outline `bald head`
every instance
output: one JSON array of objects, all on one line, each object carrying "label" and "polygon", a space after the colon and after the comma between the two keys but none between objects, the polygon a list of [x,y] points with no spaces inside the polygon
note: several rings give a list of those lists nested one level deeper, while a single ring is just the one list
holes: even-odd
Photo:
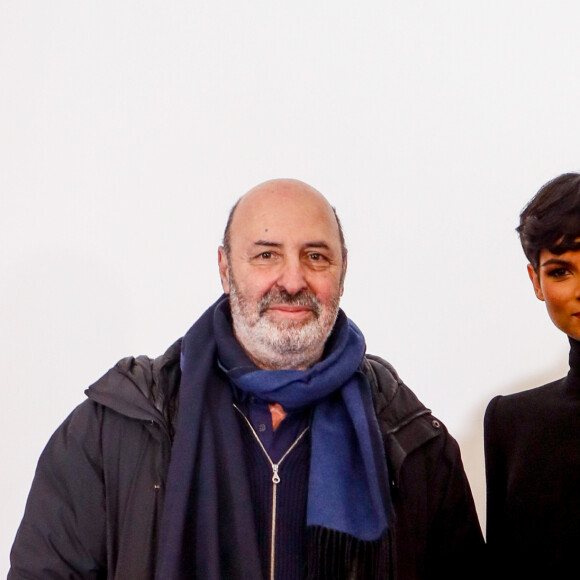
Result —
[{"label": "bald head", "polygon": [[311,186],[297,179],[281,178],[267,181],[260,184],[251,189],[238,200],[231,210],[227,222],[224,234],[223,245],[226,255],[230,255],[232,243],[232,231],[236,229],[236,223],[241,223],[251,214],[265,210],[268,205],[288,204],[300,208],[304,211],[311,211],[316,208],[323,213],[327,214],[336,225],[336,231],[340,244],[343,264],[346,264],[347,249],[341,223],[335,210],[321,193]]}]

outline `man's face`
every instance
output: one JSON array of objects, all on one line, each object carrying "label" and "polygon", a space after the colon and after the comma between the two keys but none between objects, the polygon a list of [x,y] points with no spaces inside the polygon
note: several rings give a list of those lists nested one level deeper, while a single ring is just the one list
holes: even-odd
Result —
[{"label": "man's face", "polygon": [[307,368],[319,360],[336,318],[342,289],[343,262],[337,223],[331,208],[319,193],[300,182],[284,180],[263,184],[245,196],[236,209],[230,231],[230,256],[220,247],[219,264],[224,291],[229,293],[235,334],[241,344],[255,362],[263,368]]},{"label": "man's face", "polygon": [[537,297],[545,302],[549,316],[556,326],[570,337],[580,341],[580,250],[566,252],[560,255],[553,254],[548,249],[544,249],[540,252],[538,273],[528,264],[528,270]]}]

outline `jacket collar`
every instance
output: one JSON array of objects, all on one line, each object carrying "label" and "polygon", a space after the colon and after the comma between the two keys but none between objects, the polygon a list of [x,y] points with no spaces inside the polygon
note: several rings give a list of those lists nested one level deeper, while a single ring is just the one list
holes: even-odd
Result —
[{"label": "jacket collar", "polygon": [[[155,360],[144,356],[124,358],[85,391],[88,398],[117,412],[135,419],[155,422],[172,436],[174,420],[177,412],[177,396],[181,375],[179,360],[181,348],[181,338]],[[362,368],[371,385],[374,405],[387,453],[391,478],[397,479],[401,465],[410,453],[441,433],[441,426],[431,415],[431,411],[422,405],[412,391],[406,387],[392,366],[379,357],[368,355],[363,359]]]}]

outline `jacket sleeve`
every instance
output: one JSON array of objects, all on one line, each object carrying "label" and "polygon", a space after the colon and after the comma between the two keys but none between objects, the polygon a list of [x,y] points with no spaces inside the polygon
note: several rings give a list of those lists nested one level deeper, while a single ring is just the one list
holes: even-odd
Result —
[{"label": "jacket sleeve", "polygon": [[[484,542],[471,491],[464,469],[458,444],[442,425],[443,432],[438,441],[434,441],[434,450],[438,456],[431,481],[432,490],[437,490],[437,496],[432,496],[430,509],[433,513],[432,526],[429,533],[429,545],[427,553],[427,565],[433,572],[445,570],[445,578],[457,580],[467,578],[474,580],[478,578],[486,578]],[[432,573],[428,577],[438,576]]]},{"label": "jacket sleeve", "polygon": [[432,416],[431,412],[420,403],[415,395],[402,381],[390,364],[378,357],[368,356],[367,376],[376,389],[374,394],[377,417],[384,439],[389,471],[391,497],[394,510],[393,532],[394,542],[395,577],[404,580],[420,580],[430,578],[444,578],[448,580],[458,580],[486,578],[484,568],[484,542],[469,484],[463,466],[458,444],[441,422]]},{"label": "jacket sleeve", "polygon": [[431,423],[439,433],[409,454],[403,463],[393,494],[397,509],[398,553],[398,566],[401,578],[445,578],[449,580],[457,580],[485,578],[485,561],[484,542],[469,484],[463,466],[458,445],[442,424],[431,416],[431,414],[417,420],[427,423]]},{"label": "jacket sleeve", "polygon": [[53,435],[40,457],[22,521],[11,552],[11,568],[8,574],[8,580],[31,579],[43,580],[48,578],[68,580],[106,578],[105,504],[100,445],[99,413],[98,406],[88,400],[74,410]]}]

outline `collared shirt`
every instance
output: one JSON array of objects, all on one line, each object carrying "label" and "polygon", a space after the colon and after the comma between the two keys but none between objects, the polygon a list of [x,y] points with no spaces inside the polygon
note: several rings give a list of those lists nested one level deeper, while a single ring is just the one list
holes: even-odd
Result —
[{"label": "collared shirt", "polygon": [[276,429],[273,428],[271,411],[267,402],[251,395],[244,396],[238,389],[234,389],[241,410],[245,414],[273,463],[278,463],[303,430],[308,426],[310,418],[310,410],[298,411],[287,413]]}]

